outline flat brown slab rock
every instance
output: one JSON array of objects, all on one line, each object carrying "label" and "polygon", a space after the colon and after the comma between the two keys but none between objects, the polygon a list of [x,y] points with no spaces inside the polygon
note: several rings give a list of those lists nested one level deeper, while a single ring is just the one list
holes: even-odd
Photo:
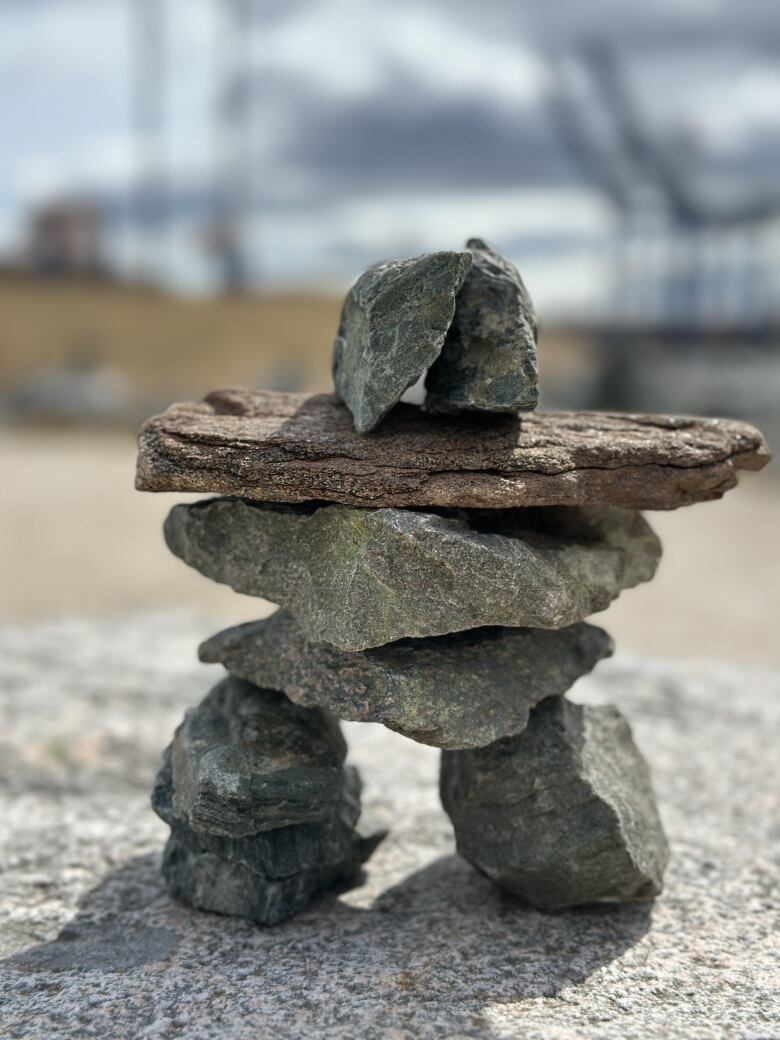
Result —
[{"label": "flat brown slab rock", "polygon": [[670,509],[717,498],[736,485],[738,470],[760,470],[771,458],[764,438],[754,426],[733,420],[588,412],[539,412],[515,416],[433,416],[412,405],[398,405],[375,432],[363,436],[354,432],[349,411],[332,396],[224,390],[209,394],[203,402],[177,404],[145,423],[140,434],[136,487],[142,491],[218,493],[271,502],[331,501],[367,507],[493,507],[606,504],[643,509]]}]

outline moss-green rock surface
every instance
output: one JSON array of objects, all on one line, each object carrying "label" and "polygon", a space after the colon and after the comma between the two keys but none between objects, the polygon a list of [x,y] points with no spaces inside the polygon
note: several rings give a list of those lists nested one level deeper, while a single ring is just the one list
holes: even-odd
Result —
[{"label": "moss-green rock surface", "polygon": [[455,298],[471,266],[471,253],[444,251],[404,260],[383,262],[368,269],[351,288],[346,298],[333,350],[333,375],[337,393],[350,409],[358,433],[371,431],[400,399],[405,390],[419,379],[440,353],[455,311]]},{"label": "moss-green rock surface", "polygon": [[188,711],[171,744],[175,811],[194,829],[233,838],[299,823],[326,820],[341,797],[346,747],[335,719],[323,711],[303,709],[291,703],[282,693],[232,678],[219,683],[198,706]]},{"label": "moss-green rock surface", "polygon": [[537,370],[536,319],[531,300],[516,268],[483,240],[471,238],[466,245],[472,257],[472,266],[457,297],[454,318],[440,355],[431,367],[426,378],[426,407],[442,411],[476,411],[499,412],[527,411],[535,408],[538,401]]},{"label": "moss-green rock surface", "polygon": [[389,508],[366,510],[334,505],[316,508],[261,505],[237,499],[219,499],[174,507],[165,522],[165,537],[172,552],[208,577],[247,594],[266,597],[290,610],[311,640],[330,643],[344,650],[360,650],[402,639],[444,634],[484,626],[563,628],[607,607],[621,590],[652,578],[660,555],[659,541],[639,513],[610,507],[462,511],[439,514]]},{"label": "moss-green rock surface", "polygon": [[360,813],[360,779],[355,769],[343,765],[346,748],[336,721],[325,712],[293,706],[283,695],[231,677],[217,685],[197,707],[188,711],[163,759],[151,798],[154,809],[172,830],[163,858],[163,873],[172,896],[197,908],[249,918],[263,924],[273,924],[304,908],[316,894],[353,877],[381,839],[381,835],[362,836],[355,830]]},{"label": "moss-green rock surface", "polygon": [[440,785],[442,801],[453,823],[459,852],[484,874],[534,907],[551,910],[601,901],[631,901],[652,898],[660,893],[669,851],[653,795],[647,765],[635,745],[627,722],[614,706],[582,706],[557,698],[544,701],[534,710],[524,732],[477,751],[445,751],[442,756]]}]

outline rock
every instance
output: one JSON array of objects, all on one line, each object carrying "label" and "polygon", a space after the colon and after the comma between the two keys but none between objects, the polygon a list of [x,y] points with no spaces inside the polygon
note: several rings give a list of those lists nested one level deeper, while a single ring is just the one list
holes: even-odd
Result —
[{"label": "rock", "polygon": [[660,555],[659,541],[639,513],[611,508],[481,511],[442,515],[394,509],[365,510],[333,505],[318,508],[263,505],[236,499],[214,499],[173,508],[165,522],[165,538],[171,551],[206,576],[245,594],[265,597],[291,611],[311,640],[330,643],[342,650],[360,650],[406,638],[439,635],[481,626],[562,628],[608,606],[621,590],[652,578]]},{"label": "rock", "polygon": [[453,833],[435,792],[439,752],[377,726],[344,723],[351,758],[364,777],[363,815],[394,829],[368,863],[364,882],[338,898],[325,898],[278,927],[258,928],[241,920],[185,911],[166,896],[158,866],[166,829],[147,804],[162,742],[202,689],[204,669],[190,650],[213,629],[213,619],[174,612],[95,619],[70,619],[0,627],[0,888],[0,1035],[6,1040],[89,1040],[113,1037],[202,1040],[377,1038],[579,1040],[679,1040],[776,1036],[778,899],[780,670],[715,662],[657,661],[615,655],[577,683],[577,699],[619,702],[647,754],[673,851],[662,897],[653,904],[608,905],[552,915],[538,913],[499,890],[454,853]]},{"label": "rock", "polygon": [[577,706],[560,697],[543,701],[533,712],[524,732],[479,750],[442,752],[440,787],[442,802],[453,823],[459,852],[486,876],[537,909],[554,910],[601,901],[628,901],[649,899],[660,893],[669,851],[654,800],[647,766],[633,741],[628,724],[614,706]]},{"label": "rock", "polygon": [[169,748],[155,785],[152,801],[155,811],[172,829],[163,857],[162,871],[172,897],[198,909],[248,918],[262,925],[273,925],[304,909],[315,896],[336,885],[354,880],[362,865],[383,838],[382,833],[367,838],[354,831],[360,812],[360,781],[356,769],[345,768],[340,799],[321,823],[306,823],[266,830],[238,838],[193,829],[177,812],[174,772]]},{"label": "rock", "polygon": [[188,711],[171,744],[175,811],[193,830],[235,838],[290,825],[329,819],[341,797],[346,747],[335,719],[320,710],[303,709],[291,703],[283,694],[230,677],[217,685],[198,706]]},{"label": "rock", "polygon": [[471,266],[471,254],[467,252],[439,252],[410,259],[384,262],[369,268],[351,288],[345,300],[333,349],[333,374],[336,391],[352,412],[355,430],[362,434],[371,431],[400,399],[405,390],[419,379],[440,353],[455,312],[455,298]]},{"label": "rock", "polygon": [[537,370],[536,319],[531,301],[517,269],[480,238],[467,241],[473,263],[457,298],[454,318],[441,353],[428,372],[426,379],[426,407],[438,411],[470,410],[492,412],[512,412],[532,410],[538,403]]},{"label": "rock", "polygon": [[297,704],[322,707],[344,720],[378,722],[421,743],[452,749],[483,746],[524,729],[530,709],[544,697],[563,694],[579,678],[612,652],[612,642],[604,630],[582,623],[553,632],[536,629],[486,628],[427,639],[408,639],[358,653],[347,653],[322,643],[311,643],[292,616],[281,610],[268,619],[227,629],[204,642],[199,649],[201,661],[223,664],[230,673],[258,685],[281,690]]},{"label": "rock", "polygon": [[400,403],[370,438],[355,434],[349,411],[330,395],[295,395],[231,390],[212,393],[201,403],[175,405],[143,426],[140,436],[136,486],[141,490],[218,493],[278,502],[331,501],[370,507],[497,507],[604,504],[643,509],[669,509],[719,497],[736,485],[738,470],[760,470],[771,457],[761,433],[749,424],[729,420],[575,412],[531,412],[521,416],[475,414],[437,415]]}]

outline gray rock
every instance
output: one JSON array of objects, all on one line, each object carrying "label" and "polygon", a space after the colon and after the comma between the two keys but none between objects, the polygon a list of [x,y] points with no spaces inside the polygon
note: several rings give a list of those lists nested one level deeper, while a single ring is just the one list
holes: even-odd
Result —
[{"label": "gray rock", "polygon": [[294,618],[283,610],[268,619],[227,629],[200,645],[200,660],[222,663],[230,673],[257,684],[283,690],[296,704],[324,707],[344,720],[378,722],[421,743],[452,749],[480,747],[524,729],[530,709],[545,697],[562,694],[579,678],[612,652],[612,642],[604,630],[582,623],[556,631],[522,628],[481,628],[462,633],[423,639],[408,639],[358,653],[342,652],[326,644],[310,642]]},{"label": "gray rock", "polygon": [[608,606],[621,590],[652,578],[660,553],[659,541],[639,513],[610,507],[461,511],[444,515],[395,509],[362,510],[343,506],[297,507],[262,505],[236,499],[219,499],[174,507],[165,522],[165,537],[172,552],[207,576],[250,595],[263,596],[285,607],[295,616],[311,640],[328,642],[343,650],[360,650],[405,638],[439,635],[481,626],[562,628]]},{"label": "gray rock", "polygon": [[363,815],[394,829],[369,861],[362,884],[337,897],[326,897],[278,927],[255,928],[242,919],[186,912],[167,897],[158,864],[166,827],[148,807],[148,792],[159,764],[160,734],[170,733],[202,689],[204,668],[190,651],[215,628],[214,619],[172,612],[97,620],[73,619],[0,627],[0,994],[0,1035],[6,1040],[94,1040],[121,1036],[146,1040],[351,1039],[468,1037],[472,1040],[707,1040],[778,1036],[777,953],[780,903],[778,886],[780,671],[715,662],[651,661],[616,655],[577,683],[577,698],[618,701],[647,754],[673,851],[662,897],[653,904],[606,905],[554,915],[538,913],[500,891],[454,853],[452,829],[437,800],[438,752],[374,725],[344,723],[351,758],[364,778]]},{"label": "gray rock", "polygon": [[603,901],[646,900],[660,894],[669,851],[654,800],[647,765],[635,745],[627,722],[613,706],[583,707],[559,698],[546,700],[533,711],[525,732],[476,751],[447,751],[442,754],[440,787],[442,802],[453,823],[459,852],[484,874],[534,907],[551,910]]},{"label": "gray rock", "polygon": [[405,390],[419,379],[440,353],[455,310],[455,298],[471,266],[471,255],[467,252],[439,252],[410,259],[384,262],[371,267],[354,284],[346,297],[333,350],[333,376],[337,393],[350,409],[357,432],[365,433],[373,429],[400,399]]},{"label": "gray rock", "polygon": [[323,711],[303,709],[291,703],[283,694],[230,677],[217,685],[198,706],[188,711],[172,742],[172,760],[175,810],[194,830],[236,838],[285,826],[328,819],[341,797],[346,749],[337,721]]},{"label": "gray rock", "polygon": [[492,412],[512,412],[534,410],[538,401],[537,373],[536,318],[530,298],[516,268],[481,239],[471,239],[466,244],[474,261],[457,298],[455,314],[441,353],[428,372],[426,379],[426,407],[438,411],[470,410]]},{"label": "gray rock", "polygon": [[164,852],[162,870],[171,896],[198,909],[243,917],[264,925],[276,924],[305,908],[314,897],[330,888],[355,880],[362,864],[381,841],[383,834],[364,836],[354,830],[360,813],[360,780],[355,768],[345,768],[340,799],[324,822],[285,826],[239,838],[195,830],[177,814],[172,757],[169,748],[154,788],[152,802],[155,811],[172,829]]}]

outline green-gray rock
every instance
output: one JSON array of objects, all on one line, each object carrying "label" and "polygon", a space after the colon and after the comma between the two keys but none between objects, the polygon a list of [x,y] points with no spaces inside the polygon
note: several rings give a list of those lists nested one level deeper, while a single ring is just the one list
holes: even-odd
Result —
[{"label": "green-gray rock", "polygon": [[373,429],[400,399],[405,390],[419,379],[440,353],[455,312],[455,298],[471,266],[471,254],[446,251],[404,260],[383,262],[368,269],[351,288],[345,300],[333,349],[333,376],[337,393],[351,410],[356,431],[365,433]]},{"label": "green-gray rock", "polygon": [[336,885],[342,885],[355,880],[363,863],[381,840],[383,835],[362,836],[355,829],[360,810],[360,781],[356,770],[345,767],[341,798],[326,821],[283,827],[240,838],[231,838],[194,830],[176,813],[171,754],[168,748],[152,796],[153,808],[172,829],[163,857],[163,874],[172,897],[198,909],[248,918],[262,925],[273,925],[305,908],[315,896]]},{"label": "green-gray rock", "polygon": [[283,694],[230,677],[217,685],[198,706],[187,712],[171,743],[175,811],[193,830],[235,838],[290,825],[329,819],[341,797],[346,747],[336,720],[323,711],[303,709],[291,703]]},{"label": "green-gray rock", "polygon": [[459,853],[502,887],[539,909],[553,910],[600,901],[628,901],[649,899],[660,893],[669,851],[654,800],[647,765],[633,742],[628,724],[614,706],[583,707],[561,698],[544,700],[533,712],[524,732],[477,751],[444,751],[441,766],[441,800],[454,825]]},{"label": "green-gray rock", "polygon": [[278,611],[272,618],[227,629],[200,645],[201,661],[222,663],[232,674],[260,685],[282,690],[297,704],[323,707],[344,720],[378,722],[422,743],[449,749],[480,747],[524,729],[530,709],[545,697],[563,694],[574,682],[612,652],[612,641],[602,629],[581,622],[558,631],[522,628],[482,628],[440,637],[404,640],[361,652],[342,652],[327,644],[310,642],[294,618],[285,611]]},{"label": "green-gray rock", "polygon": [[271,506],[234,498],[175,506],[165,521],[165,537],[172,552],[207,576],[250,595],[263,596],[285,607],[295,616],[311,640],[328,642],[343,650],[360,650],[401,639],[437,635],[483,626],[562,628],[608,606],[621,590],[652,578],[660,555],[659,541],[639,513],[610,507],[516,509],[430,513],[389,508],[366,510],[337,505],[314,507]]},{"label": "green-gray rock", "polygon": [[531,301],[517,269],[481,239],[471,239],[466,244],[474,261],[457,298],[455,314],[441,353],[428,372],[426,379],[426,407],[439,411],[471,410],[493,412],[531,411],[538,403],[537,370],[536,319]]}]

